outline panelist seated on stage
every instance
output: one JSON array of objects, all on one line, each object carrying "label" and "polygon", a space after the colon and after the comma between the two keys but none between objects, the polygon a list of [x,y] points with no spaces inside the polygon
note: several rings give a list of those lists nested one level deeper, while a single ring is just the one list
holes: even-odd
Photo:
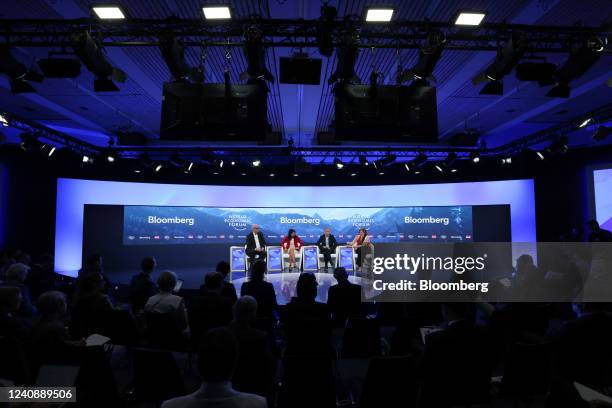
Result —
[{"label": "panelist seated on stage", "polygon": [[365,248],[371,248],[370,236],[365,228],[360,228],[358,235],[356,235],[353,241],[348,244],[353,247],[357,255],[356,262],[357,268],[357,272],[362,272],[362,267],[363,259],[367,253]]},{"label": "panelist seated on stage", "polygon": [[331,258],[331,254],[335,253],[337,246],[337,242],[335,238],[331,233],[330,228],[324,228],[324,234],[320,236],[316,244],[319,249],[319,252],[323,255],[324,259],[325,270],[327,271],[332,261]]},{"label": "panelist seated on stage", "polygon": [[260,229],[259,225],[255,224],[252,227],[252,233],[246,236],[246,247],[245,252],[250,259],[249,260],[252,265],[259,260],[265,260],[266,250],[266,242],[263,234]]},{"label": "panelist seated on stage", "polygon": [[291,272],[293,268],[296,268],[296,251],[299,251],[303,245],[302,241],[296,233],[295,229],[289,229],[288,233],[283,239],[281,243],[282,248],[284,253],[289,255],[289,272]]}]

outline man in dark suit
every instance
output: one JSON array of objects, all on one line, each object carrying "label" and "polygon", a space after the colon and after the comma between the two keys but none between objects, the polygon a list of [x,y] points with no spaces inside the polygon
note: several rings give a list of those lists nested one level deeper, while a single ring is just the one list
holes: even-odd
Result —
[{"label": "man in dark suit", "polygon": [[331,234],[329,226],[324,229],[324,234],[320,236],[319,240],[317,241],[317,245],[321,254],[322,253],[324,257],[325,269],[328,272],[328,264],[331,264],[331,254],[335,253],[337,245],[336,238]]},{"label": "man in dark suit", "polygon": [[251,265],[260,260],[265,260],[266,250],[266,243],[263,232],[262,233],[258,224],[253,224],[252,229],[252,233],[246,236],[246,253],[249,258]]},{"label": "man in dark suit", "polygon": [[362,317],[361,296],[361,286],[350,282],[345,268],[339,267],[334,270],[334,276],[338,283],[329,287],[328,292],[327,304],[331,313],[332,321],[335,327],[344,327],[348,317]]}]

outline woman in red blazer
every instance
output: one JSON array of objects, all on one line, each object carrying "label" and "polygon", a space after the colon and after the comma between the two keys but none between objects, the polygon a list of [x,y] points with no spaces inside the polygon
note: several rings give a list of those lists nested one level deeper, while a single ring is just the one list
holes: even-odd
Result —
[{"label": "woman in red blazer", "polygon": [[303,244],[302,240],[297,236],[295,229],[290,229],[287,234],[284,238],[281,244],[284,252],[289,254],[289,271],[291,272],[296,266],[295,252],[300,250]]}]

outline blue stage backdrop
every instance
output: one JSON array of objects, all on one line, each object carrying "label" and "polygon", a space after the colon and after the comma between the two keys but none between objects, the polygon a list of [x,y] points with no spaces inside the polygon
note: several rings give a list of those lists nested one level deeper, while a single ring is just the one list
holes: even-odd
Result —
[{"label": "blue stage backdrop", "polygon": [[612,230],[612,169],[594,170],[594,185],[595,195],[596,217],[601,227],[608,230]]},{"label": "blue stage backdrop", "polygon": [[242,245],[253,224],[259,224],[269,244],[278,245],[280,240],[287,234],[289,228],[293,228],[306,243],[315,243],[325,227],[329,227],[340,243],[351,241],[361,227],[365,227],[375,243],[411,242],[454,242],[471,241],[473,236],[472,206],[430,206],[358,208],[354,207],[328,208],[229,208],[203,207],[149,206],[124,206],[123,245],[177,245],[222,243]]}]

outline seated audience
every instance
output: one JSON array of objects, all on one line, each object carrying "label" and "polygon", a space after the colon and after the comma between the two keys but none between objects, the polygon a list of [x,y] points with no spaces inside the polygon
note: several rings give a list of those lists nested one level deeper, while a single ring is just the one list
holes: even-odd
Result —
[{"label": "seated audience", "polygon": [[[224,261],[220,261],[216,267],[216,271],[222,275],[223,279],[220,295],[228,298],[234,302],[237,300],[237,293],[235,287],[232,282],[227,281],[227,277],[230,271],[230,264]],[[206,284],[200,285],[200,292],[202,293],[206,292]]]},{"label": "seated audience", "polygon": [[473,303],[456,302],[442,304],[442,314],[444,319],[443,330],[435,331],[426,336],[422,361],[422,375],[423,383],[421,392],[422,406],[431,407],[443,407],[471,405],[488,402],[490,385],[492,360],[491,344],[486,329],[475,325]]},{"label": "seated audience", "polygon": [[22,296],[20,289],[12,286],[0,287],[0,337],[5,336],[9,337],[16,336],[18,337],[24,334],[25,329],[25,325],[15,316],[20,307]]},{"label": "seated audience", "polygon": [[32,329],[32,341],[35,346],[39,348],[46,348],[59,346],[65,344],[75,344],[70,341],[70,334],[67,327],[68,319],[68,313],[66,296],[62,292],[56,291],[49,291],[44,293],[38,298],[37,303],[40,316]]},{"label": "seated audience", "polygon": [[545,274],[535,265],[532,257],[527,254],[523,254],[517,259],[515,281],[513,285],[513,289],[517,298],[519,299],[532,300],[534,301],[542,299],[545,291]]},{"label": "seated audience", "polygon": [[19,310],[16,312],[16,316],[22,318],[32,318],[36,313],[36,309],[32,302],[29,289],[25,284],[30,268],[28,265],[21,263],[15,263],[8,268],[6,272],[6,279],[2,286],[10,286],[17,287],[21,292],[21,301]]},{"label": "seated audience", "polygon": [[332,321],[335,327],[344,327],[346,320],[350,317],[362,317],[361,293],[362,289],[360,285],[354,284],[348,280],[348,274],[345,268],[339,267],[334,270],[334,277],[338,283],[329,287],[328,292],[327,304],[331,313]]},{"label": "seated audience", "polygon": [[101,312],[113,309],[113,305],[109,297],[103,291],[105,286],[105,282],[100,272],[91,272],[79,277],[77,283],[77,290],[73,299],[73,308],[82,316],[86,318],[99,314]]},{"label": "seated audience", "polygon": [[554,356],[555,373],[560,378],[570,382],[575,381],[593,388],[599,388],[607,386],[606,381],[612,367],[612,355],[609,348],[612,343],[612,316],[604,310],[608,305],[604,303],[582,303],[573,305],[579,318],[567,322],[560,328],[558,332],[551,335],[555,351]]},{"label": "seated audience", "polygon": [[133,276],[130,283],[130,301],[132,305],[132,309],[135,311],[142,311],[148,299],[158,293],[158,288],[151,278],[156,266],[156,260],[152,257],[145,257],[141,263],[141,272],[137,275]]},{"label": "seated audience", "polygon": [[182,331],[188,330],[188,321],[185,303],[183,298],[172,293],[177,281],[176,273],[169,271],[164,271],[159,275],[157,282],[159,289],[159,293],[149,298],[145,305],[144,312],[151,313],[171,314],[174,317],[178,327]]},{"label": "seated audience", "polygon": [[54,260],[52,255],[48,254],[43,254],[37,258],[33,264],[32,264],[25,283],[29,288],[33,299],[37,299],[44,292],[54,289],[56,284],[56,275],[54,272]]},{"label": "seated audience", "polygon": [[316,301],[318,283],[314,275],[307,273],[302,273],[298,279],[296,286],[296,295],[285,307],[282,317],[287,343],[285,353],[296,355],[321,355],[331,353],[331,323],[329,319],[329,310],[326,304]]},{"label": "seated audience", "polygon": [[92,254],[86,257],[84,266],[78,273],[79,277],[86,275],[90,273],[95,272],[99,273],[104,283],[102,290],[105,294],[109,294],[112,287],[111,283],[107,276],[104,274],[103,265],[103,257],[99,254]]},{"label": "seated audience", "polygon": [[264,281],[264,277],[266,272],[266,263],[262,261],[258,261],[252,266],[250,273],[249,280],[243,283],[241,290],[241,296],[253,296],[256,300],[258,305],[257,314],[258,317],[267,318],[275,318],[274,314],[278,309],[276,298],[276,294],[273,285],[269,282]]},{"label": "seated audience", "polygon": [[235,389],[264,396],[271,396],[275,366],[275,360],[272,354],[267,333],[252,327],[252,323],[256,320],[257,304],[256,300],[250,296],[243,296],[238,299],[233,308],[234,318],[229,327],[236,338],[238,346],[238,357],[233,382]]},{"label": "seated audience", "polygon": [[221,328],[212,330],[203,336],[198,357],[198,366],[202,382],[201,387],[195,392],[190,395],[174,398],[163,403],[161,408],[195,408],[204,407],[227,408],[263,408],[267,407],[266,399],[257,395],[240,392],[233,389],[231,380],[238,356],[238,346],[235,338],[229,330]]},{"label": "seated audience", "polygon": [[196,335],[200,335],[212,328],[226,326],[232,319],[232,307],[234,302],[229,298],[222,295],[223,286],[223,274],[216,272],[209,272],[205,278],[205,283],[201,289],[201,296],[193,298],[191,302],[189,311],[192,317],[192,329]]}]

